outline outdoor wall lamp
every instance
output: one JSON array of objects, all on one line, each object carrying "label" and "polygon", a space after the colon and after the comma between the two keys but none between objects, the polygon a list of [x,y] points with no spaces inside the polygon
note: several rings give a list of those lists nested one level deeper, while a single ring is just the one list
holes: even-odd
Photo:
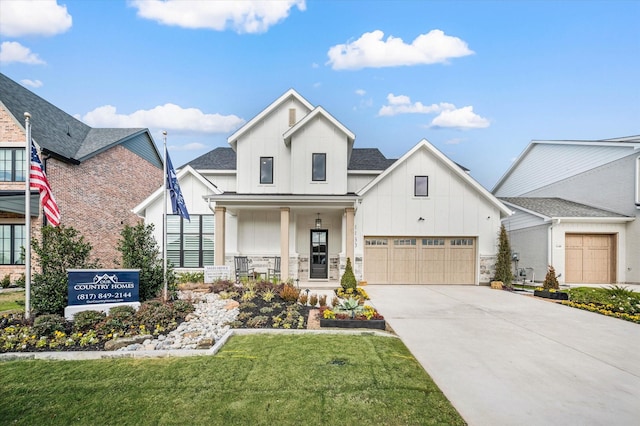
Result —
[{"label": "outdoor wall lamp", "polygon": [[317,213],[317,217],[315,221],[315,228],[318,229],[322,228],[322,222],[319,213]]}]

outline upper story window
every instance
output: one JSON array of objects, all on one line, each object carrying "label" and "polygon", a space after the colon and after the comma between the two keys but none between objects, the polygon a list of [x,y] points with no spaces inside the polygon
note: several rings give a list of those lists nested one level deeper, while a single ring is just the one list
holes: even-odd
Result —
[{"label": "upper story window", "polygon": [[260,157],[260,184],[273,184],[273,157]]},{"label": "upper story window", "polygon": [[414,196],[419,197],[428,197],[428,176],[414,176]]},{"label": "upper story window", "polygon": [[326,181],[326,153],[312,153],[312,181]]},{"label": "upper story window", "polygon": [[2,148],[0,151],[0,181],[9,182],[25,182],[25,148]]}]

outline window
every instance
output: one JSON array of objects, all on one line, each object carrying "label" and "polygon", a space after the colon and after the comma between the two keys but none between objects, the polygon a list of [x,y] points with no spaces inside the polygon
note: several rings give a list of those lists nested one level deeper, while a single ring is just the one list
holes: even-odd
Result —
[{"label": "window", "polygon": [[174,267],[194,268],[214,265],[214,233],[215,221],[213,215],[190,215],[191,221],[184,220],[180,215],[167,215],[167,257]]},{"label": "window", "polygon": [[326,181],[326,153],[312,153],[312,181]]},{"label": "window", "polygon": [[449,241],[452,246],[473,246],[473,239],[453,239]]},{"label": "window", "polygon": [[416,244],[416,239],[394,239],[394,245],[397,246],[403,246],[408,245],[415,246]]},{"label": "window", "polygon": [[0,226],[0,264],[5,265],[20,264],[24,264],[24,259],[21,257],[22,249],[25,245],[25,226],[18,224],[4,224]]},{"label": "window", "polygon": [[289,108],[289,127],[291,127],[295,125],[296,121],[296,110],[295,108],[291,108],[290,110]]},{"label": "window", "polygon": [[273,184],[273,157],[260,157],[260,184]]},{"label": "window", "polygon": [[423,239],[422,241],[422,245],[425,246],[444,246],[445,242],[445,240],[443,239],[436,239],[433,238],[429,239]]},{"label": "window", "polygon": [[388,244],[388,240],[386,239],[366,239],[365,241],[365,245],[368,246],[387,246]]},{"label": "window", "polygon": [[414,196],[419,197],[427,197],[428,195],[428,176],[415,176],[414,181]]},{"label": "window", "polygon": [[11,182],[25,182],[25,172],[24,174],[25,166],[25,148],[6,148],[4,149],[0,149],[0,181]]}]

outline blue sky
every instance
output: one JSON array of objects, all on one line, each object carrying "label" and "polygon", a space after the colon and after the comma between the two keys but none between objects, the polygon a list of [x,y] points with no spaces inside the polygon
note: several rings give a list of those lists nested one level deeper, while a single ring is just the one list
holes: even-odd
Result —
[{"label": "blue sky", "polygon": [[158,145],[162,143],[161,131],[166,129],[173,165],[179,166],[219,146],[228,146],[226,138],[291,87],[314,105],[321,105],[356,135],[356,148],[378,147],[388,158],[399,158],[424,137],[453,160],[465,166],[480,183],[490,189],[532,139],[595,139],[640,135],[640,1],[380,1],[352,0],[229,1],[1,0],[0,5],[0,71],[72,115],[95,127],[149,127]]}]

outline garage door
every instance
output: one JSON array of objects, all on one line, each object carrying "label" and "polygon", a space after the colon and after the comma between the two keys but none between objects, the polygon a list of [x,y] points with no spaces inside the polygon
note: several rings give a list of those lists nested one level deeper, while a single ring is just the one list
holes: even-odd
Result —
[{"label": "garage door", "polygon": [[475,284],[476,256],[476,238],[444,237],[383,237],[366,237],[364,253],[364,278],[370,283],[391,284]]},{"label": "garage door", "polygon": [[565,239],[565,243],[566,283],[596,283],[598,284],[615,282],[615,235],[601,234],[566,234]]}]

